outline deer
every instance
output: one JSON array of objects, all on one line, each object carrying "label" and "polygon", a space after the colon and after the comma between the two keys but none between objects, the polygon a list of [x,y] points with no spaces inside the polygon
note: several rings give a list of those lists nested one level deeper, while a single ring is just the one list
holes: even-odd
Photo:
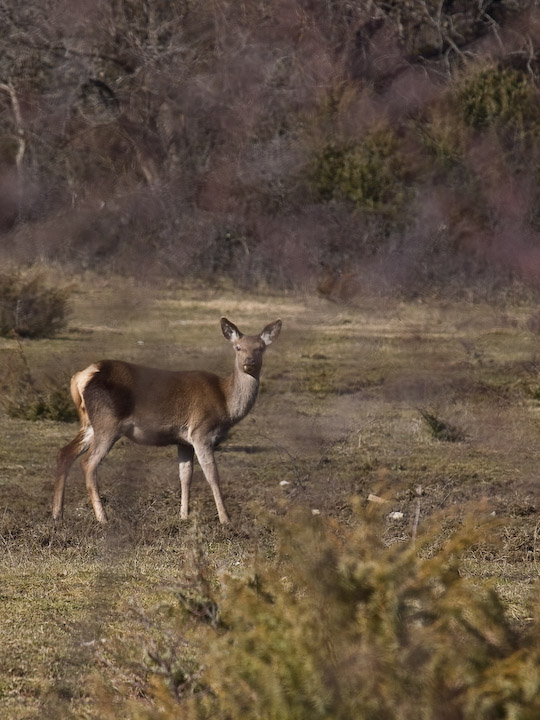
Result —
[{"label": "deer", "polygon": [[224,524],[230,521],[220,490],[220,480],[214,454],[215,447],[226,438],[228,431],[252,410],[258,395],[260,374],[265,350],[280,334],[282,323],[280,319],[267,325],[259,335],[244,335],[235,324],[223,316],[220,321],[223,335],[234,347],[235,355],[233,373],[224,378],[202,370],[174,371],[143,366],[119,360],[101,360],[74,374],[69,388],[80,420],[80,429],[74,438],[58,451],[52,512],[55,523],[62,521],[66,478],[72,465],[80,456],[87,489],[97,521],[105,525],[108,520],[98,491],[97,468],[119,438],[124,436],[138,444],[153,446],[177,445],[181,493],[180,516],[182,520],[188,519],[190,490],[195,456],[213,493],[220,523]]}]

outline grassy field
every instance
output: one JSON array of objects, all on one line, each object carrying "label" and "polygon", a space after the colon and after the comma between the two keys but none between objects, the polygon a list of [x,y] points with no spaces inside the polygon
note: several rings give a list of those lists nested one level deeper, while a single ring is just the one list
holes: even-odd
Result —
[{"label": "grassy field", "polygon": [[[125,699],[143,699],[157,647],[168,646],[167,608],[174,588],[189,581],[200,557],[218,573],[244,574],[256,557],[274,553],[274,534],[268,519],[298,505],[348,526],[355,523],[354,498],[369,506],[371,496],[385,499],[383,532],[386,543],[409,542],[415,528],[436,527],[432,547],[445,542],[466,516],[491,523],[467,555],[467,572],[478,578],[491,578],[507,604],[509,617],[518,624],[527,622],[527,598],[538,577],[538,549],[540,381],[538,377],[539,323],[536,306],[524,304],[496,305],[366,298],[345,306],[312,296],[238,293],[225,288],[141,287],[122,280],[82,279],[72,295],[69,328],[55,339],[23,341],[0,339],[3,403],[0,415],[0,648],[0,715],[8,720],[35,718],[102,718],[105,706],[121,708]],[[64,525],[55,529],[49,516],[56,451],[76,434],[75,424],[9,418],[10,381],[25,358],[37,386],[61,382],[67,396],[70,374],[97,359],[113,357],[174,369],[205,368],[225,375],[232,366],[231,350],[218,328],[220,315],[226,315],[245,332],[259,332],[265,324],[281,316],[283,333],[266,354],[260,396],[253,412],[236,428],[217,454],[224,496],[232,519],[231,527],[220,527],[209,488],[197,467],[192,495],[192,516],[186,523],[179,520],[180,495],[174,448],[145,448],[120,440],[100,469],[100,486],[111,523],[104,529],[95,522],[79,468],[74,466],[67,487]],[[116,717],[132,717],[119,708]]]}]

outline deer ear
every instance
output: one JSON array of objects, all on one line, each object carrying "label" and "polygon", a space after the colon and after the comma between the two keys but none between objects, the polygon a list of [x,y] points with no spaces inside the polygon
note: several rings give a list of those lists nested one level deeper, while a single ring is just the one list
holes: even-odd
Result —
[{"label": "deer ear", "polygon": [[279,319],[274,322],[268,325],[264,328],[260,335],[261,338],[265,344],[267,346],[273,342],[279,335],[281,330],[282,325],[282,321]]},{"label": "deer ear", "polygon": [[230,322],[227,318],[223,317],[221,319],[221,327],[223,334],[228,341],[233,342],[237,342],[242,336],[242,334],[234,323]]}]

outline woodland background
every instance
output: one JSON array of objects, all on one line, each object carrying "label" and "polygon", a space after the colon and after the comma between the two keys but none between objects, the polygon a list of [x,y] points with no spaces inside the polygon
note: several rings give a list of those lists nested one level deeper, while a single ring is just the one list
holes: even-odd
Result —
[{"label": "woodland background", "polygon": [[529,0],[309,0],[170,2],[163,0],[44,0],[19,3],[0,2],[0,221],[2,262],[58,264],[75,272],[85,269],[152,277],[199,278],[228,277],[242,287],[317,288],[324,294],[348,297],[360,291],[390,289],[408,294],[441,292],[484,294],[523,282],[534,288],[540,268],[540,231],[538,214],[540,109],[539,82],[540,8]]}]

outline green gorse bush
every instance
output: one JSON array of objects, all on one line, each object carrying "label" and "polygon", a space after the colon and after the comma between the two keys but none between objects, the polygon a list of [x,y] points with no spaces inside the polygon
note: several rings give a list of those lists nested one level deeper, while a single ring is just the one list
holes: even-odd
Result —
[{"label": "green gorse bush", "polygon": [[349,720],[356,717],[365,720],[491,720],[506,718],[535,718],[540,716],[540,646],[537,621],[521,630],[511,626],[498,593],[492,586],[465,576],[461,561],[465,550],[479,537],[477,531],[467,528],[450,539],[437,552],[429,534],[414,544],[400,542],[387,548],[381,538],[382,524],[365,512],[354,529],[299,513],[280,523],[280,552],[276,561],[262,561],[251,578],[223,578],[209,602],[218,609],[218,623],[194,622],[194,638],[201,670],[195,682],[171,693],[170,686],[157,683],[154,710],[143,710],[141,717],[234,720]]},{"label": "green gorse bush", "polygon": [[478,130],[494,125],[511,130],[520,137],[531,131],[537,131],[539,126],[538,117],[540,106],[537,90],[527,76],[522,71],[509,67],[489,67],[481,70],[462,82],[456,93],[458,106],[466,124]]},{"label": "green gorse bush", "polygon": [[63,387],[57,386],[51,380],[47,387],[38,390],[35,386],[28,388],[18,387],[19,393],[11,392],[6,402],[7,412],[10,417],[32,421],[47,420],[58,422],[74,422],[77,418],[77,414],[67,391]]},{"label": "green gorse bush", "polygon": [[405,197],[403,184],[404,174],[404,164],[395,135],[390,130],[380,130],[371,134],[363,142],[343,145],[332,142],[326,145],[316,157],[312,175],[313,184],[319,197],[327,201],[335,198],[349,200],[359,209],[366,211],[392,215],[401,210]]}]

